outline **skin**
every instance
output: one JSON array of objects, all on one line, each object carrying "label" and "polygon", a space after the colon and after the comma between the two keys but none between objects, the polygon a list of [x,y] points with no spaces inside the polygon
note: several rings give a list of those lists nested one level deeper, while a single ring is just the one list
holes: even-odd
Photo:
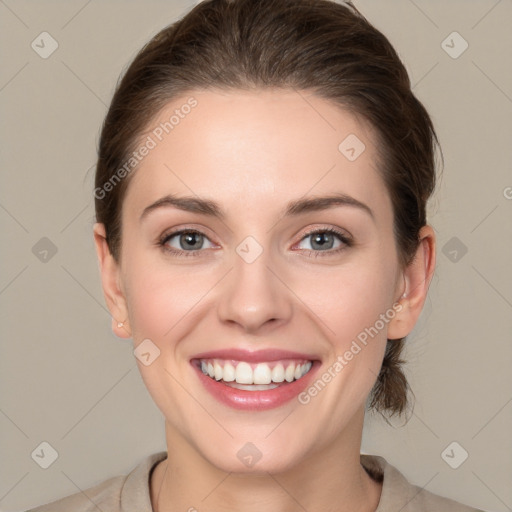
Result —
[{"label": "skin", "polygon": [[[165,418],[167,450],[171,457],[157,465],[151,479],[151,496],[154,510],[260,511],[264,507],[279,511],[297,510],[297,502],[308,511],[375,511],[382,486],[370,478],[359,463],[365,403],[381,367],[387,338],[397,339],[410,334],[421,312],[435,264],[435,236],[431,226],[423,226],[414,263],[401,269],[393,233],[393,208],[378,169],[375,133],[366,123],[332,103],[305,91],[270,90],[262,91],[197,91],[171,102],[159,115],[152,126],[166,119],[193,94],[199,103],[141,162],[131,178],[122,209],[122,246],[120,263],[114,260],[105,242],[103,224],[93,226],[105,298],[113,317],[115,335],[133,339],[135,348],[147,337],[160,349],[160,355],[149,367],[136,360],[147,388]],[[322,362],[318,377],[347,349],[358,334],[400,301],[402,308],[317,396],[304,406],[295,399],[270,411],[238,411],[218,402],[204,389],[189,361],[200,352],[235,347],[250,350],[277,348],[313,354]],[[345,193],[369,206],[374,218],[361,209],[345,205],[285,218],[280,213],[290,200],[335,193]],[[168,194],[197,196],[216,201],[226,213],[223,220],[170,207],[157,208],[140,221],[144,208]],[[201,230],[206,236],[195,257],[171,255],[158,246],[158,238],[172,228]],[[336,228],[351,236],[354,243],[340,252],[332,252],[345,244],[334,237],[334,246],[313,249],[311,236],[304,236],[309,228]],[[264,250],[250,265],[236,253],[236,247],[248,236],[253,236]],[[352,163],[337,148],[349,134],[355,134],[367,147]],[[251,469],[243,465],[236,454],[248,441],[254,444],[263,456]],[[180,244],[179,234],[167,244],[190,253],[190,246]]]}]

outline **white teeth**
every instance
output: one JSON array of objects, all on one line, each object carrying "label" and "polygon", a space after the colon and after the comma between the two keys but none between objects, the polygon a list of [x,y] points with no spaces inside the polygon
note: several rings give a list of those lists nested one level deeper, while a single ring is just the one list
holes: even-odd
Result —
[{"label": "white teeth", "polygon": [[254,384],[250,385],[245,385],[234,383],[228,383],[229,386],[237,389],[253,391],[260,391],[272,389],[279,387],[275,384],[263,385]]},{"label": "white teeth", "polygon": [[221,380],[223,377],[223,370],[221,366],[216,361],[214,364],[214,376],[216,380]]},{"label": "white teeth", "polygon": [[285,379],[287,382],[291,382],[294,380],[295,374],[295,366],[292,364],[291,364],[286,368],[285,375]]},{"label": "white teeth", "polygon": [[280,383],[284,381],[285,380],[285,376],[284,369],[283,365],[279,363],[273,368],[272,373],[272,381],[276,383]]},{"label": "white teeth", "polygon": [[227,383],[232,383],[231,387],[235,387],[239,389],[246,389],[259,390],[272,389],[276,387],[275,383],[292,382],[299,379],[309,372],[312,366],[312,362],[308,361],[302,364],[290,362],[285,368],[283,364],[279,362],[271,369],[270,363],[259,363],[254,366],[246,362],[242,361],[232,365],[231,361],[213,360],[200,360],[201,371],[213,379]]},{"label": "white teeth", "polygon": [[253,375],[253,384],[270,384],[272,380],[272,372],[267,364],[258,364],[254,370]]},{"label": "white teeth", "polygon": [[235,381],[236,375],[235,370],[235,368],[232,364],[228,363],[224,364],[222,380],[223,378],[224,382],[231,382]]},{"label": "white teeth", "polygon": [[245,362],[241,362],[237,365],[235,374],[236,376],[236,382],[240,384],[253,384],[253,372],[251,366]]}]

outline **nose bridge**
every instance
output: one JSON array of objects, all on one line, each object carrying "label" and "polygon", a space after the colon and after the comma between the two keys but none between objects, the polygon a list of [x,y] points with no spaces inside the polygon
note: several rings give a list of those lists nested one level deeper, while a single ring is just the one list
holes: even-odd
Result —
[{"label": "nose bridge", "polygon": [[292,311],[291,294],[276,275],[271,252],[268,248],[264,248],[254,237],[247,237],[236,248],[233,257],[233,267],[223,288],[218,307],[218,314],[221,321],[226,322],[235,322],[248,331],[255,331],[268,323],[278,324],[289,319]]}]

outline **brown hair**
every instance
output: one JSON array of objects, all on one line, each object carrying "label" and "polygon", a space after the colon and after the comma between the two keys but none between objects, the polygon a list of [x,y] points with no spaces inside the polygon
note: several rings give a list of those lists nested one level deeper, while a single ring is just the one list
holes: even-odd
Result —
[{"label": "brown hair", "polygon": [[[437,138],[428,113],[412,92],[407,72],[387,38],[370,24],[350,3],[342,5],[328,0],[205,0],[193,8],[185,17],[162,30],[142,48],[119,82],[103,125],[99,145],[96,177],[95,204],[97,221],[105,225],[107,242],[114,258],[119,261],[121,254],[121,204],[132,175],[118,173],[159,111],[172,99],[198,89],[290,88],[313,91],[317,95],[352,111],[368,121],[377,133],[381,172],[393,205],[395,238],[402,268],[411,262],[418,246],[419,229],[426,224],[426,204],[435,187],[435,154]],[[369,409],[400,415],[407,408],[409,387],[402,369],[404,339],[388,341],[383,364],[369,401]]]}]

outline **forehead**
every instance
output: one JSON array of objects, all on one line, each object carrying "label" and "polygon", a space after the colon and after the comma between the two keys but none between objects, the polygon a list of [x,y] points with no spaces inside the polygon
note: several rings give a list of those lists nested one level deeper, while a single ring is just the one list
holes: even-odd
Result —
[{"label": "forehead", "polygon": [[130,203],[130,210],[142,211],[147,204],[168,193],[194,195],[204,198],[211,198],[224,205],[227,212],[232,208],[234,214],[242,208],[247,212],[267,211],[292,199],[307,195],[317,195],[334,192],[345,193],[385,211],[392,208],[378,168],[376,137],[371,127],[366,122],[331,102],[306,91],[284,90],[258,91],[195,91],[174,100],[161,110],[145,132],[141,142],[151,140],[151,148],[141,160],[132,177],[125,201]]}]

